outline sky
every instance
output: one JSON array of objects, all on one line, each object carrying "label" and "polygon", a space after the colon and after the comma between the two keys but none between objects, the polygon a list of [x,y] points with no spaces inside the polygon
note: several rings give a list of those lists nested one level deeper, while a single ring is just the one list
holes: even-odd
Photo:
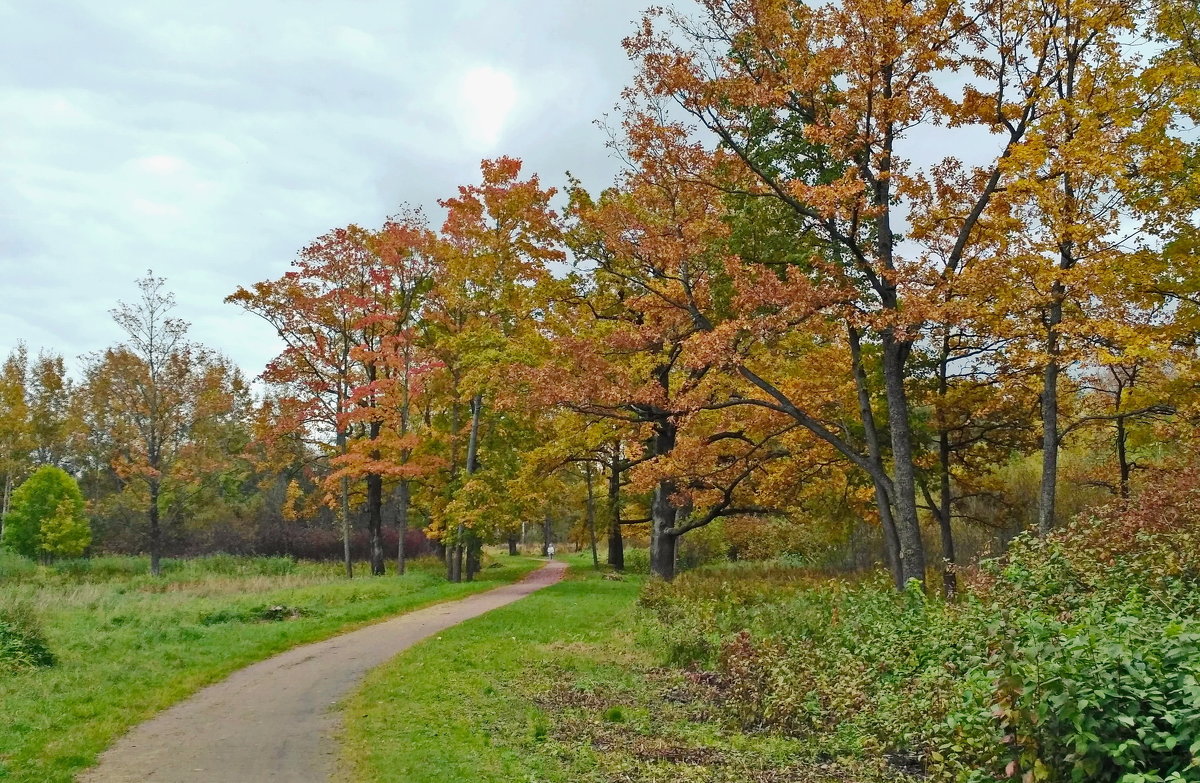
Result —
[{"label": "sky", "polygon": [[269,326],[222,300],[239,286],[282,275],[298,249],[327,230],[348,224],[378,225],[402,204],[419,205],[440,223],[436,200],[477,179],[480,159],[505,154],[519,157],[548,184],[563,185],[568,170],[593,188],[606,186],[618,168],[595,121],[611,110],[633,70],[619,44],[650,0],[251,0],[184,3],[150,0],[0,0],[0,287],[0,353],[7,354],[17,341],[62,353],[78,369],[78,357],[113,344],[122,336],[108,313],[119,301],[136,299],[135,281],[151,268],[177,296],[176,315],[192,323],[191,338],[227,354],[253,377],[280,347]]}]

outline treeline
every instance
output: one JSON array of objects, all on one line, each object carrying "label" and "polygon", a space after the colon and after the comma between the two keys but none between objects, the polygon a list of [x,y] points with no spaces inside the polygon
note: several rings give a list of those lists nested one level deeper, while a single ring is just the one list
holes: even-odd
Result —
[{"label": "treeline", "polygon": [[[304,248],[285,276],[240,289],[228,299],[274,326],[286,347],[262,374],[271,392],[255,402],[228,361],[186,341],[167,315],[154,316],[159,283],[144,283],[144,304],[119,316],[129,344],[93,359],[79,388],[83,399],[130,400],[139,412],[122,424],[112,403],[61,427],[63,442],[82,435],[76,472],[113,490],[90,495],[148,517],[153,542],[161,509],[191,501],[199,514],[235,507],[251,481],[273,493],[281,516],[334,515],[348,544],[355,513],[365,519],[372,573],[384,572],[385,507],[401,532],[419,526],[444,549],[450,579],[471,578],[481,546],[572,515],[584,537],[607,539],[608,561],[622,567],[623,530],[647,531],[653,573],[672,578],[683,537],[719,525],[721,555],[804,550],[877,536],[897,587],[939,568],[945,591],[954,592],[961,537],[1000,539],[1026,527],[1045,533],[1081,504],[1129,492],[1152,469],[1189,455],[1196,414],[1197,234],[1200,53],[1194,4],[1121,0],[1039,3],[847,0],[830,5],[712,0],[692,16],[654,10],[624,43],[637,68],[611,131],[624,170],[611,187],[594,194],[572,181],[561,196],[508,157],[483,162],[481,180],[440,203],[447,217],[438,231],[412,210],[377,228],[337,228]],[[51,455],[42,435],[20,453]],[[231,468],[215,469],[216,453],[240,455]],[[25,406],[46,406],[30,384]],[[961,160],[932,147],[961,146]]]}]

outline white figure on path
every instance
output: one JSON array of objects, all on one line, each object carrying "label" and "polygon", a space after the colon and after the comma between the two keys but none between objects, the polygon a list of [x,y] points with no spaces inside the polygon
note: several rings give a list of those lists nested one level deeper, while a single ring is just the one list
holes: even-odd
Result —
[{"label": "white figure on path", "polygon": [[547,546],[547,552],[549,558],[553,559],[555,555],[555,547],[553,543],[552,543]]}]

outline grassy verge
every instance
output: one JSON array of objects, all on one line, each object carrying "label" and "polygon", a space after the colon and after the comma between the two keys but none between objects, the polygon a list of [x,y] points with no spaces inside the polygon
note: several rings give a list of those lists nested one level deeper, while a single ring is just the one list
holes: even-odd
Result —
[{"label": "grassy verge", "polygon": [[0,781],[68,782],[127,728],[241,667],[301,643],[319,640],[377,619],[514,581],[540,564],[533,558],[503,558],[473,583],[446,584],[436,563],[419,566],[403,577],[341,579],[336,566],[300,565],[289,573],[265,575],[226,559],[219,574],[191,564],[161,579],[127,575],[105,578],[40,568],[0,582],[0,608],[16,606],[38,618],[57,663],[50,668],[29,668],[0,675]]},{"label": "grassy verge", "polygon": [[638,630],[647,618],[636,606],[641,579],[610,580],[593,572],[583,558],[573,557],[569,579],[512,605],[443,632],[375,671],[345,706],[342,766],[346,780],[457,783],[508,783],[512,781],[655,781],[756,782],[845,780],[810,757],[803,744],[785,738],[728,731],[710,712],[704,683],[682,672],[656,667],[661,651]]}]

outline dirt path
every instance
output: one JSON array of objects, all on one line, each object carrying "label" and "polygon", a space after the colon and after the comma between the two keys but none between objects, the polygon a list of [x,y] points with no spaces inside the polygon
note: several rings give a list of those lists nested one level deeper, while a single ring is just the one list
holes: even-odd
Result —
[{"label": "dirt path", "polygon": [[331,709],[357,685],[366,672],[428,636],[516,600],[561,579],[566,564],[552,561],[520,582],[452,602],[435,605],[317,643],[302,646],[242,669],[133,729],[100,757],[98,766],[80,775],[81,783],[259,783],[263,781],[286,781],[290,783],[327,783],[333,775],[337,749],[333,736],[337,729],[337,714]]}]

